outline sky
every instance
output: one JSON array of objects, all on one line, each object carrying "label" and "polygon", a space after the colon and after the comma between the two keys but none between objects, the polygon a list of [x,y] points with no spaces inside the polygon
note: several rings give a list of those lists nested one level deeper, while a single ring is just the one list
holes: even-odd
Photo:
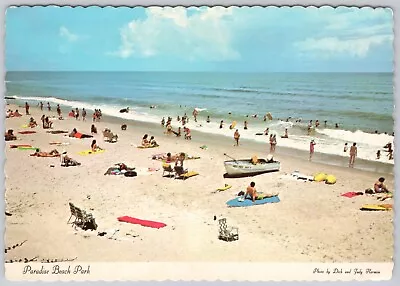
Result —
[{"label": "sky", "polygon": [[355,8],[277,7],[206,7],[178,8],[142,7],[131,8],[95,7],[84,8],[58,7],[13,7],[6,10],[6,36],[5,40],[6,70],[11,71],[213,71],[236,72],[393,72],[393,15],[390,9]]}]

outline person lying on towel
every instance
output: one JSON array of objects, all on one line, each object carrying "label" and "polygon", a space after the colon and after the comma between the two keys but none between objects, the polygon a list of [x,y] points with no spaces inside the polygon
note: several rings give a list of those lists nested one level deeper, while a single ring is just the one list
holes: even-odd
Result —
[{"label": "person lying on towel", "polygon": [[29,155],[31,156],[42,157],[59,157],[60,155],[60,153],[55,149],[49,152],[40,152],[40,150],[38,149],[37,150],[36,148],[35,153]]},{"label": "person lying on towel", "polygon": [[84,138],[93,138],[93,136],[91,135],[83,134],[79,132],[78,132],[76,128],[75,127],[69,135],[69,137],[73,137],[81,139]]},{"label": "person lying on towel", "polygon": [[380,177],[376,183],[375,181],[374,188],[375,193],[385,193],[389,192],[389,191],[384,183],[385,179],[384,177]]},{"label": "person lying on towel", "polygon": [[62,158],[62,164],[64,164],[66,166],[78,166],[82,164],[78,162],[70,157],[66,154],[68,152],[64,152]]},{"label": "person lying on towel", "polygon": [[261,193],[257,193],[255,186],[255,182],[251,182],[250,184],[251,185],[247,187],[246,192],[244,196],[245,200],[248,197],[250,197],[254,203],[256,199],[257,200],[258,200],[270,197],[273,197],[278,195],[278,193],[271,194],[267,194],[260,192]]}]

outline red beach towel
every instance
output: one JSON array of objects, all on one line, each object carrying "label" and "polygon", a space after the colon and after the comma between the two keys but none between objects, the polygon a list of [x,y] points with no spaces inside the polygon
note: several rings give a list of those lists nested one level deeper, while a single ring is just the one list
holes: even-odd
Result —
[{"label": "red beach towel", "polygon": [[341,195],[342,196],[350,198],[357,196],[362,194],[363,193],[353,192],[348,192]]},{"label": "red beach towel", "polygon": [[143,220],[127,216],[123,216],[118,218],[118,221],[123,222],[131,223],[134,224],[138,224],[147,227],[156,228],[158,229],[166,226],[167,225],[163,223],[146,220]]},{"label": "red beach towel", "polygon": [[33,134],[37,132],[35,131],[31,131],[27,130],[29,131],[20,131],[17,133],[22,134]]}]

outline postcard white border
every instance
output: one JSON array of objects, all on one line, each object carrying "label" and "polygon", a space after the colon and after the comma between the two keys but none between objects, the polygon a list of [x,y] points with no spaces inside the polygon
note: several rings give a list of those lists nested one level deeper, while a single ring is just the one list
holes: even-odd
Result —
[{"label": "postcard white border", "polygon": [[[250,266],[244,263],[156,263],[109,263],[80,263],[84,265],[91,265],[91,274],[79,277],[57,277],[59,281],[73,280],[78,281],[94,281],[98,280],[109,281],[123,281],[132,280],[141,281],[147,274],[151,274],[154,281],[161,280],[210,281],[244,281],[283,280],[287,281],[296,280],[311,280],[316,281],[333,280],[352,281],[352,278],[348,278],[344,275],[329,276],[325,273],[319,276],[309,270],[329,268],[375,269],[381,272],[381,276],[378,280],[386,280],[385,277],[390,277],[393,268],[392,281],[380,281],[378,285],[399,285],[399,265],[395,263],[339,264],[312,264],[290,263],[286,264],[254,263]],[[256,1],[252,0],[246,1],[234,0],[228,1],[192,0],[188,1],[180,0],[92,0],[72,0],[66,1],[26,0],[22,1],[10,0],[3,0],[0,4],[2,8],[1,20],[5,23],[5,11],[7,6],[14,5],[81,5],[86,6],[90,5],[111,6],[149,6],[153,5],[168,6],[195,6],[214,5],[229,6],[254,5],[265,6],[270,5],[281,6],[285,5],[320,6],[326,5],[339,6],[351,6],[392,7],[394,15],[394,27],[399,26],[400,6],[400,0],[359,0],[355,1],[347,0],[305,0],[301,1],[291,0],[262,0]],[[4,279],[4,269],[10,278],[16,277],[17,281],[21,277],[23,268],[27,265],[7,264],[5,268],[1,267],[2,278],[1,285],[10,285],[14,283]],[[3,96],[5,93],[4,79],[5,75],[4,62],[4,36],[5,30],[0,28],[3,51],[0,55],[2,67],[3,82],[0,86]],[[399,107],[400,99],[398,88],[400,80],[397,65],[394,69],[395,79],[395,104]],[[395,262],[399,256],[398,246],[399,230],[397,226],[399,212],[395,211]],[[397,29],[395,33],[395,60],[399,58],[399,38]],[[395,129],[396,134],[400,134],[400,113],[396,108]],[[365,285],[375,284],[373,276],[361,275],[361,280],[370,280]],[[4,200],[1,200],[1,225],[4,232]],[[395,190],[400,189],[398,175],[400,171],[398,167],[395,172]],[[4,132],[4,101],[1,101],[1,125]],[[246,267],[250,267],[254,273],[253,277],[243,276]],[[4,173],[4,151],[0,155]],[[4,176],[3,174],[1,185],[4,196]],[[399,207],[400,204],[395,197],[395,210]],[[395,161],[399,160],[400,155],[395,151]],[[395,145],[398,146],[400,142],[396,135]],[[202,273],[206,273],[212,279],[207,279]],[[108,277],[104,274],[108,272],[114,274]],[[0,142],[3,151],[5,142]],[[293,284],[288,282],[281,282],[286,285]],[[72,263],[71,268],[78,263]],[[165,274],[159,271],[165,269]],[[1,238],[4,246],[4,237]],[[50,274],[48,279],[53,280]],[[2,251],[2,257],[4,262],[4,255]],[[52,265],[47,263],[47,267]]]}]

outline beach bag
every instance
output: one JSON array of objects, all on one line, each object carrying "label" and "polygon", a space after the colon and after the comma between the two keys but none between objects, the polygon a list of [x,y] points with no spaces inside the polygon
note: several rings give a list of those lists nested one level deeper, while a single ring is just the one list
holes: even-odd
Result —
[{"label": "beach bag", "polygon": [[327,175],[323,173],[316,173],[318,174],[314,175],[314,181],[319,182],[325,181],[327,177]]},{"label": "beach bag", "polygon": [[326,178],[326,179],[325,183],[328,184],[335,184],[336,182],[336,177],[332,175],[328,175]]},{"label": "beach bag", "polygon": [[125,172],[124,175],[124,176],[129,177],[133,177],[137,176],[137,172],[133,171],[127,171],[129,172]]}]

